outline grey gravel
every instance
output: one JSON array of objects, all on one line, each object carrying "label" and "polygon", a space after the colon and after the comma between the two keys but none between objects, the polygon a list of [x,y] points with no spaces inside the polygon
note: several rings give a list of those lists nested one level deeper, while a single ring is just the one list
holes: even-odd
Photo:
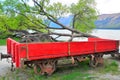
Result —
[{"label": "grey gravel", "polygon": [[[7,62],[7,59],[3,59],[5,60],[0,61],[0,76],[2,76],[6,74],[6,73],[10,71],[10,63]],[[2,54],[7,54],[7,50],[6,46],[0,46],[0,52],[4,53]]]}]

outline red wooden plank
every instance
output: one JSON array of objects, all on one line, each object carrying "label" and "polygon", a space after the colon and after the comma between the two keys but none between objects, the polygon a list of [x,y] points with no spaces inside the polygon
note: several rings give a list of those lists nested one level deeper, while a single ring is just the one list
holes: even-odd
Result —
[{"label": "red wooden plank", "polygon": [[54,42],[50,43],[40,43],[28,44],[28,48],[29,58],[30,60],[35,59],[39,59],[52,58],[61,57],[68,56],[68,42]]},{"label": "red wooden plank", "polygon": [[[26,53],[26,44],[19,44],[21,43],[15,45],[15,63],[17,68],[20,68],[21,66],[21,61],[22,59],[26,59],[27,58]],[[28,58],[28,60],[29,60],[29,59]]]},{"label": "red wooden plank", "polygon": [[12,42],[11,38],[8,38],[7,41],[7,53],[10,54],[11,54],[11,40]]},{"label": "red wooden plank", "polygon": [[117,48],[117,41],[112,40],[108,40],[106,41],[97,41],[96,44],[96,52],[103,52],[110,51],[117,50],[118,46]]},{"label": "red wooden plank", "polygon": [[12,50],[11,52],[12,48],[11,46],[13,46],[13,44],[17,44],[19,43],[14,40],[10,38],[8,38],[7,41],[7,52],[8,54],[12,54]]},{"label": "red wooden plank", "polygon": [[95,41],[93,42],[98,41],[104,41],[109,39],[96,38],[88,38],[88,41]]},{"label": "red wooden plank", "polygon": [[9,54],[11,54],[13,62],[15,62],[15,56],[16,58],[15,53],[15,45],[20,44],[14,40],[11,39],[11,46],[10,44],[11,49],[10,47],[11,51],[10,49],[11,53]]},{"label": "red wooden plank", "polygon": [[76,55],[82,55],[91,53],[95,53],[94,52],[95,43],[93,42],[71,42],[70,45],[70,52],[71,56]]},{"label": "red wooden plank", "polygon": [[20,68],[21,64],[20,60],[21,60],[19,49],[19,44],[16,44],[15,47],[15,60],[16,68]]}]

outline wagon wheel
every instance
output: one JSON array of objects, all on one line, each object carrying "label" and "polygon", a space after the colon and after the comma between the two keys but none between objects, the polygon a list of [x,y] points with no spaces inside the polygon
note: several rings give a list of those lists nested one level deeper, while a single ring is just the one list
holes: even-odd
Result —
[{"label": "wagon wheel", "polygon": [[99,63],[95,60],[90,60],[89,65],[92,67],[96,67],[98,64]]},{"label": "wagon wheel", "polygon": [[46,60],[39,63],[36,63],[34,66],[34,72],[37,74],[46,75],[44,74],[49,75],[50,75],[56,70],[56,66],[57,62],[56,60]]},{"label": "wagon wheel", "polygon": [[90,60],[89,64],[90,66],[95,68],[98,64],[97,58],[94,56],[95,57],[91,57]]},{"label": "wagon wheel", "polygon": [[99,65],[103,65],[104,61],[103,54],[99,54],[96,59]]},{"label": "wagon wheel", "polygon": [[84,56],[80,56],[76,58],[77,63],[78,62],[81,62],[86,60],[88,59]]},{"label": "wagon wheel", "polygon": [[35,74],[41,74],[40,67],[39,65],[35,64],[34,66],[34,70]]},{"label": "wagon wheel", "polygon": [[42,65],[44,66],[44,70],[41,70],[41,73],[42,71],[48,75],[52,75],[52,73],[56,70],[57,60],[48,60],[46,64]]}]

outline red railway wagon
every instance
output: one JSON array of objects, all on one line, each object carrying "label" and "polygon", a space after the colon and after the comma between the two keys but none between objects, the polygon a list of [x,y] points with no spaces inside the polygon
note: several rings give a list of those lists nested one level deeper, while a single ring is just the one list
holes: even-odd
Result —
[{"label": "red railway wagon", "polygon": [[[8,38],[7,41],[7,52],[11,57],[14,64],[15,62],[16,68],[20,68],[25,64],[29,66],[33,65],[34,63],[34,69],[35,73],[40,73],[43,74],[48,73],[46,74],[51,75],[56,69],[57,61],[62,58],[71,58],[71,59],[74,64],[75,60],[76,60],[80,62],[86,59],[86,57],[90,58],[90,65],[94,67],[98,65],[103,63],[103,55],[106,54],[114,54],[118,53],[119,47],[119,41],[115,40],[111,40],[98,38],[88,38],[88,41],[76,42],[48,42],[40,43],[42,42],[36,43],[21,43],[17,42],[14,40],[10,38]],[[41,71],[39,72],[37,70],[38,67],[41,68]]]}]

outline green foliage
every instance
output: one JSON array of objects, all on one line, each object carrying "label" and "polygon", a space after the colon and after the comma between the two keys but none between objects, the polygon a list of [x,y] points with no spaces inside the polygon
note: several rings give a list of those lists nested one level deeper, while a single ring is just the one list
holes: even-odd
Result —
[{"label": "green foliage", "polygon": [[23,16],[9,17],[6,15],[1,15],[0,18],[0,35],[1,33],[0,38],[1,39],[5,38],[9,36],[9,37],[14,33],[10,30],[19,30],[26,29],[26,27],[24,25],[25,18]]},{"label": "green foliage", "polygon": [[51,14],[57,19],[61,17],[64,17],[68,12],[69,14],[69,7],[66,5],[61,4],[63,3],[58,2],[57,3],[53,3],[53,4],[47,7],[46,6],[47,12],[49,12]]},{"label": "green foliage", "polygon": [[1,36],[0,34],[0,39],[4,38],[8,38],[6,37],[13,35],[13,31],[16,30],[23,30],[32,29],[34,30],[46,32],[46,30],[42,30],[41,31],[41,26],[42,28],[43,29],[44,27],[44,26],[39,24],[42,22],[43,22],[41,18],[40,17],[36,17],[36,15],[32,13],[28,13],[30,12],[30,8],[32,8],[27,4],[24,3],[29,1],[23,1],[23,2],[19,0],[3,0],[5,1],[1,2],[0,7],[1,7],[0,18],[0,32]]},{"label": "green foliage", "polygon": [[78,0],[80,1],[76,4],[72,4],[70,9],[72,14],[73,14],[74,18],[75,18],[75,22],[73,24],[75,25],[73,27],[83,32],[88,32],[95,28],[95,26],[94,21],[95,21],[97,17],[97,13],[95,8],[95,4],[96,4],[94,0]]},{"label": "green foliage", "polygon": [[[49,25],[50,21],[57,21],[57,19],[64,16],[68,14],[72,14],[74,17],[76,14],[75,20],[76,21],[70,24],[75,24],[74,28],[79,30],[83,32],[87,32],[91,31],[91,29],[95,28],[94,23],[95,18],[96,20],[96,15],[95,4],[94,0],[78,0],[80,1],[76,4],[73,4],[69,6],[65,5],[64,5],[61,3],[60,2],[51,4],[51,0],[39,0],[37,1],[39,5],[35,4],[31,6],[27,3],[29,3],[29,0],[2,0],[0,4],[0,31],[3,36],[4,31],[6,35],[11,35],[12,32],[9,31],[14,30],[19,30],[34,29],[32,30],[47,32],[47,27],[49,27]],[[46,21],[45,23],[45,19]],[[40,7],[41,6],[43,7]],[[50,19],[51,17],[51,20]]]},{"label": "green foliage", "polygon": [[99,72],[100,70],[100,73],[104,74],[102,73],[105,73],[118,74],[120,74],[119,67],[119,65],[116,61],[112,60],[108,62],[108,61],[105,62],[103,68],[100,68]]}]

